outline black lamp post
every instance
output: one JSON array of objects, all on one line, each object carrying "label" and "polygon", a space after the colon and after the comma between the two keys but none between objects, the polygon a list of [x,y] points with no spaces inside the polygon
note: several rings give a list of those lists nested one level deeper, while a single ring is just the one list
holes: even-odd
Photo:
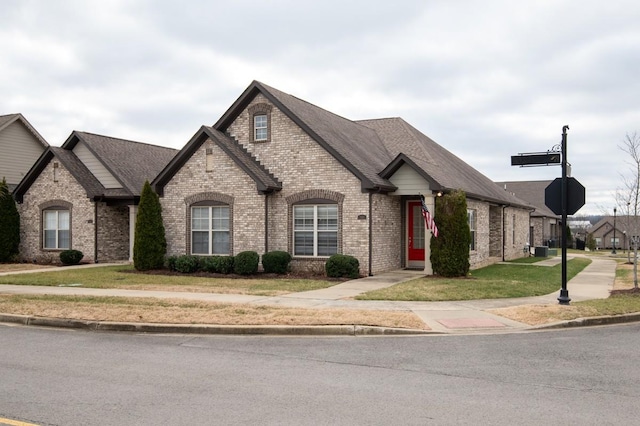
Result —
[{"label": "black lamp post", "polygon": [[613,240],[613,247],[612,254],[616,254],[616,214],[617,210],[615,206],[613,209],[614,215],[614,221]]}]

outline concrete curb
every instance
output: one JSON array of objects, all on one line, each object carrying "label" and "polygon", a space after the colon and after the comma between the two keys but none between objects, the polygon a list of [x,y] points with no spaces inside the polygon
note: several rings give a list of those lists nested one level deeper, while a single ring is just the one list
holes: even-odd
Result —
[{"label": "concrete curb", "polygon": [[590,326],[609,325],[636,322],[640,322],[640,313],[632,313],[630,314],[607,316],[580,318],[572,320],[562,321],[546,325],[532,327],[528,330],[534,330],[557,329]]},{"label": "concrete curb", "polygon": [[72,319],[40,317],[34,316],[10,314],[0,314],[0,323],[12,323],[27,326],[33,326],[78,329],[90,331],[109,331],[143,333],[170,334],[234,335],[286,335],[343,336],[398,335],[412,335],[443,334],[429,330],[408,329],[359,325],[311,326],[270,326],[182,324],[128,323],[101,321],[78,320]]}]

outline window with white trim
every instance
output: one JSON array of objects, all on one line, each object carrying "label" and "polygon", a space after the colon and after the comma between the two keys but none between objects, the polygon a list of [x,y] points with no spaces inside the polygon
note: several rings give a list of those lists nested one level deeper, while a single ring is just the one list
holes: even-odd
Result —
[{"label": "window with white trim", "polygon": [[70,214],[69,210],[57,209],[49,209],[47,210],[43,210],[43,218],[42,222],[43,226],[43,249],[70,249]]},{"label": "window with white trim", "polygon": [[266,141],[268,138],[268,119],[267,114],[256,114],[254,117],[254,141]]},{"label": "window with white trim", "polygon": [[191,207],[191,253],[198,255],[225,255],[230,254],[230,229],[229,206],[216,205],[214,206],[199,206]]},{"label": "window with white trim", "polygon": [[476,218],[477,214],[475,209],[468,209],[467,211],[469,230],[470,228],[470,250],[476,250]]},{"label": "window with white trim", "polygon": [[335,204],[324,204],[320,205],[301,205],[293,206],[293,216],[294,224],[293,228],[294,252],[294,256],[328,257],[338,252],[338,206]]}]

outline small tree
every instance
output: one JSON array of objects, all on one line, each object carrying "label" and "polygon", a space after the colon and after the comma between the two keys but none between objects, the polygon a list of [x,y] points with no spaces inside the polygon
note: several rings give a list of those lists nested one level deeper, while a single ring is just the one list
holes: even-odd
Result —
[{"label": "small tree", "polygon": [[165,231],[162,219],[162,211],[158,195],[152,190],[148,181],[146,181],[142,190],[136,218],[136,223],[133,254],[134,267],[138,270],[144,270],[159,269],[163,267],[166,250],[166,246]]},{"label": "small tree", "polygon": [[592,234],[587,234],[586,243],[586,247],[591,251],[595,251],[596,247],[596,243],[595,239]]},{"label": "small tree", "polygon": [[434,218],[438,229],[438,238],[431,238],[431,254],[430,258],[434,273],[445,277],[466,276],[470,270],[469,255],[471,237],[467,214],[466,194],[460,190],[456,190],[437,199]]},{"label": "small tree", "polygon": [[19,254],[20,232],[20,218],[15,201],[9,191],[5,178],[4,177],[0,183],[0,262],[7,262],[12,260]]}]

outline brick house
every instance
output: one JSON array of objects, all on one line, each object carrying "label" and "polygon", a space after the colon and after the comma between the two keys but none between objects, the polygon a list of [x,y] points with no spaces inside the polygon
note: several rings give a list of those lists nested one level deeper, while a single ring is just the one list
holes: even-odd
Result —
[{"label": "brick house", "polygon": [[[611,249],[615,248],[621,250],[625,250],[633,247],[632,237],[636,235],[640,235],[638,221],[634,216],[626,215],[619,215],[614,220],[614,216],[606,216],[590,227],[587,233],[594,239],[597,250],[607,249]],[[614,222],[615,224],[615,233],[614,230]]]},{"label": "brick house", "polygon": [[529,239],[531,247],[541,246],[558,247],[560,244],[561,217],[552,212],[545,204],[545,189],[553,181],[549,180],[542,181],[518,181],[496,182],[499,186],[504,187],[504,190],[512,193],[519,198],[525,201],[535,208],[531,213]]},{"label": "brick house", "polygon": [[84,252],[84,261],[97,262],[126,260],[131,258],[136,210],[143,184],[147,178],[150,182],[178,151],[173,149],[82,132],[74,131],[61,147],[50,147],[44,152],[15,189],[14,194],[21,217],[21,235],[20,252],[23,260],[43,262],[55,261],[61,250],[74,249]]},{"label": "brick house", "polygon": [[0,115],[0,153],[0,181],[5,178],[11,192],[22,179],[40,156],[49,145],[46,141],[21,114]]},{"label": "brick house", "polygon": [[420,194],[424,195],[429,209],[433,212],[435,199],[444,192],[461,188],[467,194],[468,214],[472,235],[470,259],[473,268],[501,260],[521,257],[529,236],[531,206],[499,186],[400,118],[351,121],[259,82],[254,81],[213,126],[203,126],[155,178],[152,185],[161,198],[169,255],[194,254],[202,255],[235,254],[249,249],[261,253],[276,250],[288,251],[293,257],[292,267],[300,269],[319,269],[330,254],[343,253],[358,257],[362,274],[369,275],[405,267],[424,269],[427,274],[432,273],[429,257],[431,232],[426,229],[421,215]]}]

